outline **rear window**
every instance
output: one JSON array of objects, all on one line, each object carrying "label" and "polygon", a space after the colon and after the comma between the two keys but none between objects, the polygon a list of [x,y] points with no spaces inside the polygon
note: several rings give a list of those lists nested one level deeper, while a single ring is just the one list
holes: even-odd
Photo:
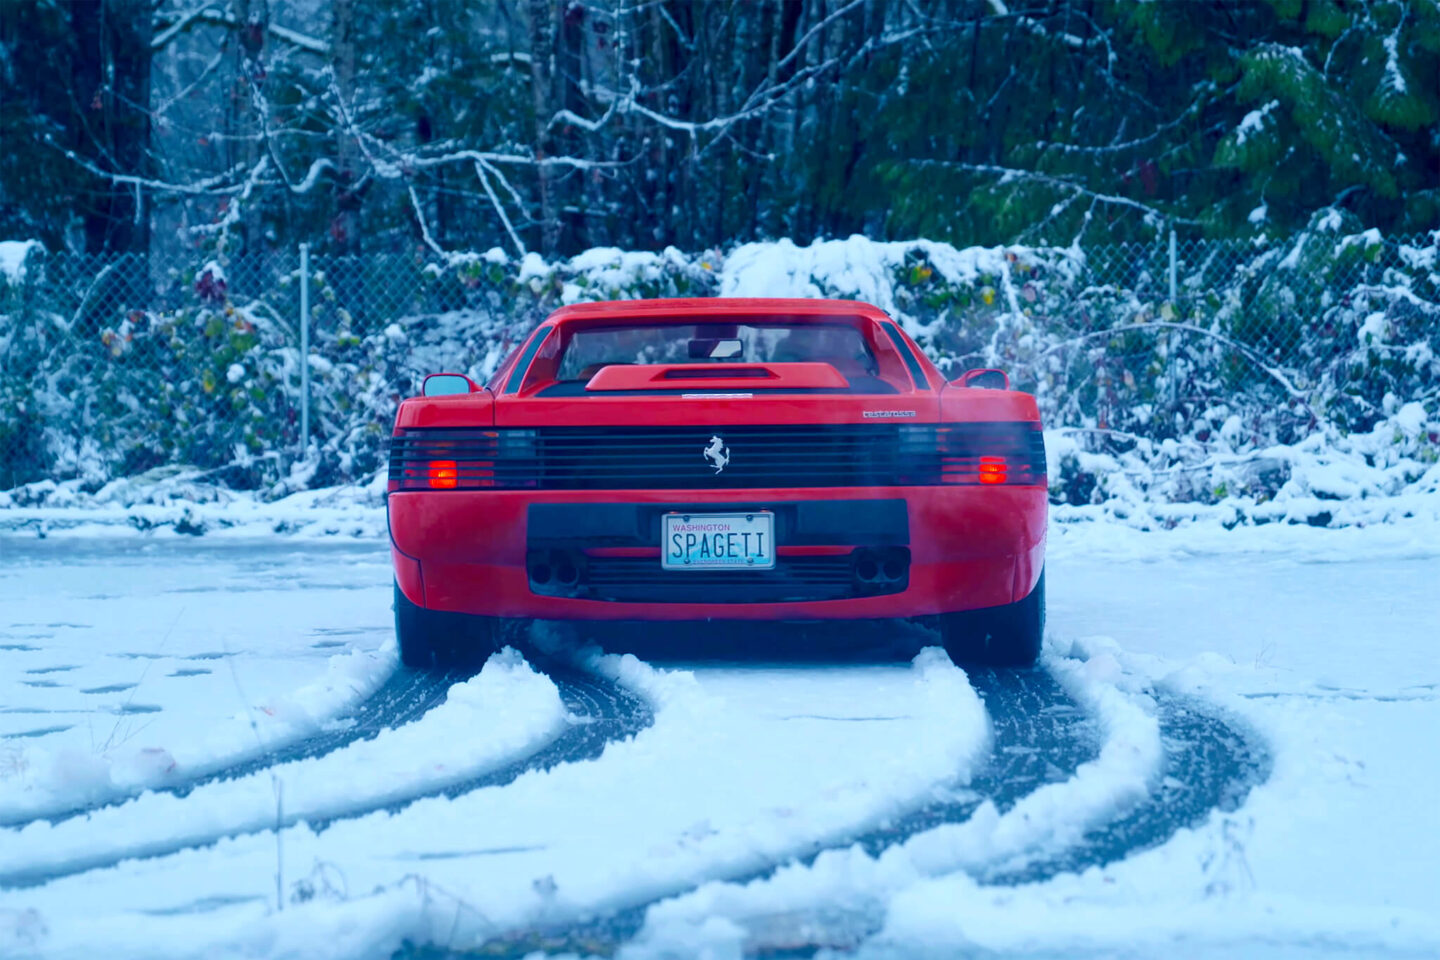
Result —
[{"label": "rear window", "polygon": [[659,324],[575,329],[564,339],[555,379],[559,381],[587,381],[602,367],[614,364],[828,362],[848,377],[877,375],[877,360],[859,329],[847,324],[741,323]]}]

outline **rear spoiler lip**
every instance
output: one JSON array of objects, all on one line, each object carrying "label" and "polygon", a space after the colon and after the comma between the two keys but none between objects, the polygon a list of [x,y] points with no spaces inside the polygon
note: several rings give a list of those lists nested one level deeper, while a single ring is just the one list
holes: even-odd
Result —
[{"label": "rear spoiler lip", "polygon": [[[747,391],[773,389],[844,390],[850,388],[850,381],[832,364],[824,362],[774,362],[768,363],[684,364],[613,364],[602,368],[591,377],[585,388],[587,392],[674,390],[680,392],[700,389],[720,391]],[[733,372],[734,376],[716,376],[722,372]]]}]

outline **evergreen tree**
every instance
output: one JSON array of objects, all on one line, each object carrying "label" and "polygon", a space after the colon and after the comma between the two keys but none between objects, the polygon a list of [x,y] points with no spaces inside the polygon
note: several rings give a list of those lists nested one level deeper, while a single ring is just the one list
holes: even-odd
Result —
[{"label": "evergreen tree", "polygon": [[14,0],[0,6],[5,145],[0,154],[0,233],[38,236],[53,248],[138,249],[179,236],[235,252],[287,248],[303,240],[332,251],[505,249],[560,254],[596,246],[701,248],[774,236],[930,237],[964,243],[1148,239],[1169,227],[1216,236],[1286,235],[1332,205],[1391,232],[1429,229],[1440,217],[1440,7],[1431,0],[1286,0],[1115,4],[1088,0],[466,0],[231,0],[205,5],[182,0]]}]

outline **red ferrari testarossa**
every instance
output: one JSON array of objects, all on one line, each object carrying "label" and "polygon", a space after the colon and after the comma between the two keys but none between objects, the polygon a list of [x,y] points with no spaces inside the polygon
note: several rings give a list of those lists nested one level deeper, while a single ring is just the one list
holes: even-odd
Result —
[{"label": "red ferrari testarossa", "polygon": [[1034,396],[1011,390],[1003,372],[976,369],[949,383],[896,323],[871,304],[847,301],[769,299],[680,299],[579,304],[558,309],[515,349],[483,387],[456,373],[427,376],[422,395],[400,403],[392,439],[387,500],[399,645],[406,664],[432,665],[493,650],[507,620],[650,621],[809,621],[933,617],[947,650],[958,660],[1029,664],[1038,654],[1043,626],[1047,484],[1041,424]]}]

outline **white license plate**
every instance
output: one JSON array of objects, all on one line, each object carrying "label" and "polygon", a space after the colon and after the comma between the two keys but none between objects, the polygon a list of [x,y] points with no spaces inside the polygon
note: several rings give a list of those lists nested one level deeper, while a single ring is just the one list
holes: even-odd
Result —
[{"label": "white license plate", "polygon": [[774,514],[767,512],[720,514],[691,514],[669,513],[663,515],[662,538],[662,568],[669,570],[757,570],[774,569],[775,562]]}]

